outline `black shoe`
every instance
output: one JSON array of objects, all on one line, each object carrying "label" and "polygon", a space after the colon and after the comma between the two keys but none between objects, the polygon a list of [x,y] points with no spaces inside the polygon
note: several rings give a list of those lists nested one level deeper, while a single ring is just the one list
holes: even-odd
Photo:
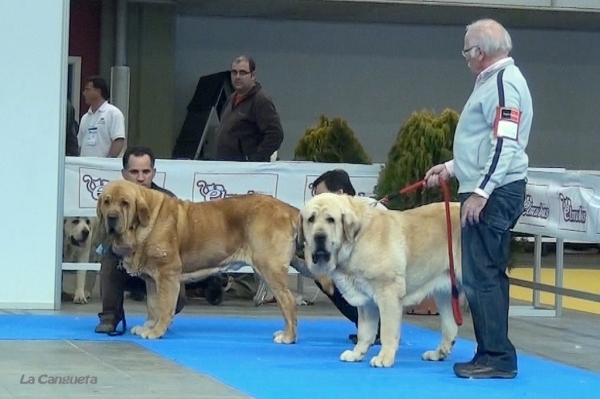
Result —
[{"label": "black shoe", "polygon": [[[357,343],[357,334],[350,334],[348,338],[355,346]],[[381,345],[380,338],[380,336],[378,335],[375,340],[374,344],[372,345]]]},{"label": "black shoe", "polygon": [[[112,336],[117,335],[121,335],[125,332],[126,328],[126,322],[124,317],[121,319],[116,318],[113,314],[107,314],[99,313],[100,323],[96,326],[95,331],[97,333],[102,333],[107,334]],[[117,331],[117,327],[122,320],[123,326],[121,331]]]},{"label": "black shoe", "polygon": [[224,296],[224,286],[222,282],[219,278],[215,277],[209,277],[207,280],[205,289],[204,293],[206,299],[208,303],[215,306],[219,305],[223,302]]},{"label": "black shoe", "polygon": [[457,377],[461,378],[484,379],[490,379],[494,378],[501,379],[511,379],[515,378],[517,374],[517,370],[505,371],[493,368],[494,367],[474,363],[470,365],[466,365],[466,363],[456,363],[453,368]]},{"label": "black shoe", "polygon": [[470,368],[468,367],[472,367],[476,362],[476,358],[473,358],[473,359],[467,362],[458,362],[453,365],[453,370],[454,368],[455,372],[464,370]]}]

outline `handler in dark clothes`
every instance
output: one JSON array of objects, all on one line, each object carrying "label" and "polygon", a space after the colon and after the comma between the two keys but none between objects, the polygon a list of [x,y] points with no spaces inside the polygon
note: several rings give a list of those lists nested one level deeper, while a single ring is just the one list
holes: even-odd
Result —
[{"label": "handler in dark clothes", "polygon": [[[126,288],[135,291],[144,290],[144,282],[138,277],[130,276],[123,268],[119,267],[120,260],[110,249],[108,244],[103,242],[100,276],[100,292],[102,303],[102,311],[98,314],[100,321],[95,329],[95,333],[105,333],[111,335],[120,335],[125,331],[126,325],[124,307],[124,292]],[[156,172],[155,165],[155,158],[150,148],[138,147],[129,147],[123,157],[123,167],[122,174],[124,179],[148,188],[160,191],[174,197],[173,193],[157,185],[153,182]],[[182,283],[176,309],[176,314],[182,310],[186,301],[184,284]],[[117,332],[116,327],[123,321],[122,331]]]}]

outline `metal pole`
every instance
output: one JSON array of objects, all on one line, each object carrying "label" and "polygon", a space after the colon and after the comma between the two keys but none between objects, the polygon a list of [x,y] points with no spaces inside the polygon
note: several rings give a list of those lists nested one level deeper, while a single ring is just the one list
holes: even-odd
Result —
[{"label": "metal pole", "polygon": [[[564,262],[564,238],[556,238],[556,277],[555,286],[560,288],[564,288],[564,268],[563,270]],[[555,298],[555,305],[556,317],[560,317],[562,313],[562,295],[556,293]]]},{"label": "metal pole", "polygon": [[[533,280],[534,283],[541,283],[541,265],[542,241],[542,237],[539,235],[535,235],[534,240],[534,257]],[[533,288],[533,308],[540,308],[540,290]]]},{"label": "metal pole", "polygon": [[117,0],[116,20],[115,45],[115,66],[126,66],[126,58],[127,16],[127,0]]},{"label": "metal pole", "polygon": [[125,120],[126,141],[128,141],[129,102],[130,76],[130,70],[126,63],[127,20],[127,0],[117,0],[115,39],[115,65],[111,69],[111,103],[121,110],[124,116]]}]

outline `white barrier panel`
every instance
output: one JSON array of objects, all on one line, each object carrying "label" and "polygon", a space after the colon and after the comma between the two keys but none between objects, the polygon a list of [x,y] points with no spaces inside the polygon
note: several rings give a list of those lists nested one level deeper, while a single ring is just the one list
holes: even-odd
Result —
[{"label": "white barrier panel", "polygon": [[561,238],[569,241],[600,242],[600,176],[591,172],[571,171],[560,169],[556,171],[530,169],[528,176],[527,192],[524,205],[525,209],[513,231],[549,237]]},{"label": "white barrier panel", "polygon": [[[306,162],[285,162],[251,163],[158,159],[156,163],[157,174],[154,183],[173,192],[178,198],[198,202],[223,198],[228,196],[256,192],[271,195],[296,207],[301,207],[311,196],[310,183],[323,172],[336,168],[347,170],[359,195],[372,196],[382,165],[331,164]],[[524,212],[514,230],[518,232],[581,241],[600,242],[600,175],[589,172],[568,171],[563,169],[549,170],[529,169],[527,192]],[[104,185],[109,181],[121,179],[122,159],[67,157],[65,171],[65,195],[64,216],[95,216],[96,201]]]},{"label": "white barrier panel", "polygon": [[[541,251],[542,236],[551,237],[556,240],[556,248],[555,287],[562,289],[564,280],[564,242],[600,242],[600,214],[599,210],[600,198],[600,178],[595,171],[537,170],[530,169],[528,173],[529,178],[523,213],[514,229],[517,232],[526,233],[535,235],[533,274],[533,283],[538,285],[541,281]],[[510,316],[549,316],[560,317],[562,313],[562,294],[557,294],[554,298],[554,309],[545,309],[540,306],[540,289],[533,289],[532,306],[511,306],[509,312]]]},{"label": "white barrier panel", "polygon": [[[342,168],[347,171],[358,194],[364,196],[372,196],[381,168],[381,164],[367,165],[314,163],[310,162],[285,162],[251,163],[183,160],[166,160],[158,159],[156,163],[157,174],[154,183],[171,191],[180,199],[198,202],[213,200],[229,196],[254,192],[268,194],[299,208],[311,195],[310,183],[325,171],[336,168]],[[67,157],[65,168],[65,197],[64,216],[96,216],[96,202],[103,186],[112,180],[121,180],[122,160],[117,159]]]}]

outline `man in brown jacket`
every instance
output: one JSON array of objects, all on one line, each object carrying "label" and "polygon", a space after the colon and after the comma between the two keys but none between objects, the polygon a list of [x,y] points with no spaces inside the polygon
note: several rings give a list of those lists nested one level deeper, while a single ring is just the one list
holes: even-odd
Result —
[{"label": "man in brown jacket", "polygon": [[224,161],[242,161],[269,162],[272,154],[279,149],[284,137],[279,116],[272,101],[256,80],[255,62],[248,56],[240,56],[233,61],[231,69],[231,80],[235,91],[230,97],[223,108],[217,133],[216,159]]}]

